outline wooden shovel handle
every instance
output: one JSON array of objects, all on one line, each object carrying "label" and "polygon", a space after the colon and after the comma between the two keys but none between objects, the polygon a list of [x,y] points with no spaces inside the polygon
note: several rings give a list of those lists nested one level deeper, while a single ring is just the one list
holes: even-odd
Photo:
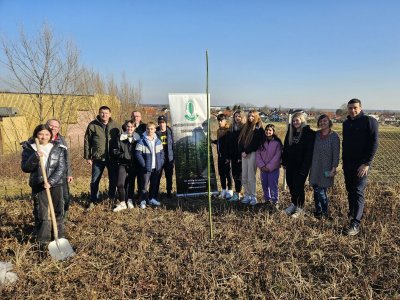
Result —
[{"label": "wooden shovel handle", "polygon": [[[53,230],[54,234],[54,239],[58,241],[58,231],[55,214],[51,195],[50,190],[47,186],[46,191],[47,197],[52,223]],[[40,166],[42,170],[42,174],[44,179],[44,184],[45,182],[46,186],[48,185],[48,181],[45,167],[44,163],[43,158],[42,156],[39,156],[40,162]],[[38,138],[35,138],[35,141],[37,150],[39,150],[40,146]]]}]

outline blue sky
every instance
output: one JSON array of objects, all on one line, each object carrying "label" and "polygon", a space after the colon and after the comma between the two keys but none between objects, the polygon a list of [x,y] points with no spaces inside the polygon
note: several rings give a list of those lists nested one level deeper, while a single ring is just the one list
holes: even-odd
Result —
[{"label": "blue sky", "polygon": [[337,108],[355,96],[363,101],[363,107],[369,109],[400,109],[400,1],[306,1],[217,1],[156,1],[152,0],[134,1],[78,1],[74,0],[56,1],[0,0],[0,34],[15,40],[22,26],[29,35],[36,35],[44,22],[49,23],[57,37],[74,41],[80,51],[82,63],[106,76],[112,75],[117,78],[123,73],[133,84],[142,83],[143,91],[142,103],[168,103],[168,93],[205,92],[206,83],[205,50],[209,50],[209,87],[212,105],[232,105],[236,103],[250,103],[261,106],[301,108]]}]

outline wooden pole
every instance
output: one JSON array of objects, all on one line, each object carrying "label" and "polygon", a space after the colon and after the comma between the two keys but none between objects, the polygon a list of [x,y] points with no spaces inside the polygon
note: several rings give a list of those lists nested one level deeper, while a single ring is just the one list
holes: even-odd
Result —
[{"label": "wooden pole", "polygon": [[[45,188],[48,202],[48,209],[50,213],[51,217],[52,225],[53,226],[54,238],[57,242],[58,240],[58,231],[55,214],[51,195],[50,190],[49,188]],[[40,166],[41,168],[44,181],[45,184],[48,185],[48,181],[44,162],[42,156],[39,156],[40,162]],[[40,147],[39,141],[36,137],[35,140],[37,151],[39,151]]]},{"label": "wooden pole", "polygon": [[207,154],[208,152],[207,159],[207,166],[208,174],[207,178],[208,190],[209,215],[210,231],[210,239],[213,239],[214,235],[213,225],[212,218],[212,211],[211,192],[211,188],[210,181],[211,183],[210,172],[210,102],[209,95],[208,74],[209,74],[208,67],[208,50],[206,50],[206,86],[207,108]]},{"label": "wooden pole", "polygon": [[[288,115],[288,121],[289,127],[288,125],[289,135],[291,132],[292,128],[291,124],[292,120],[292,115],[290,112]],[[287,187],[286,176],[286,168],[284,169],[283,184],[283,190],[285,191]]]}]

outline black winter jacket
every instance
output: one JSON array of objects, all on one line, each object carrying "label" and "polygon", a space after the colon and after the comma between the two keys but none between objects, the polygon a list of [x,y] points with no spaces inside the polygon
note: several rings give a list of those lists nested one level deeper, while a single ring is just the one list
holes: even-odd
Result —
[{"label": "black winter jacket", "polygon": [[[165,161],[169,160],[167,161],[171,164],[174,160],[174,155],[173,151],[174,147],[174,142],[172,130],[168,125],[166,129],[167,133],[168,152],[168,157],[165,157]],[[157,135],[160,140],[161,140],[162,132],[160,131],[160,127],[157,127],[156,132]]]},{"label": "black winter jacket", "polygon": [[263,128],[259,125],[258,124],[254,130],[253,137],[251,141],[247,147],[246,148],[243,144],[239,142],[238,146],[239,148],[238,149],[241,157],[241,153],[244,152],[247,154],[254,152],[256,152],[260,146],[262,142],[262,139],[264,132]]},{"label": "black winter jacket", "polygon": [[119,165],[132,166],[134,165],[135,159],[135,149],[137,141],[141,139],[139,134],[138,134],[134,132],[132,141],[130,142],[127,134],[125,133],[120,134],[117,140],[113,142],[111,147],[112,149],[112,154],[116,160]]},{"label": "black winter jacket", "polygon": [[233,130],[233,128],[230,128],[230,145],[232,153],[231,152],[232,158],[232,159],[237,161],[242,159],[241,152],[239,151],[238,140],[239,142],[239,137],[241,130]]},{"label": "black winter jacket", "polygon": [[63,175],[67,177],[72,176],[72,169],[71,165],[70,154],[68,150],[67,141],[66,143],[65,137],[59,134],[56,140],[57,141],[59,141],[62,146],[63,144],[66,148],[65,147],[65,152],[66,168],[65,175]]},{"label": "black winter jacket", "polygon": [[[144,133],[146,132],[146,127],[147,125],[141,121],[139,125],[135,130],[135,134],[136,133],[140,135],[140,138],[142,138]],[[134,120],[131,120],[132,123],[135,124]]]},{"label": "black winter jacket", "polygon": [[343,124],[342,156],[343,164],[344,167],[352,167],[357,168],[362,164],[370,166],[378,147],[378,124],[377,120],[371,117],[367,116],[361,111],[354,119],[348,118]]},{"label": "black winter jacket", "polygon": [[225,159],[232,159],[233,152],[232,149],[232,141],[231,132],[227,129],[225,134],[217,138],[218,139],[211,142],[217,145],[217,150],[218,158]]},{"label": "black winter jacket", "polygon": [[[65,146],[60,143],[56,141],[53,141],[53,146],[49,154],[49,157],[45,166],[49,184],[52,186],[63,185],[63,177],[65,173],[66,169],[65,150],[66,150]],[[22,143],[23,150],[22,155],[21,167],[22,171],[26,173],[30,173],[29,184],[32,188],[39,187],[44,184],[44,180],[41,168],[40,167],[40,161],[36,151],[30,146],[35,142],[31,139]]]},{"label": "black winter jacket", "polygon": [[285,137],[285,138],[282,156],[282,164],[289,171],[295,172],[304,176],[308,175],[312,161],[313,152],[315,136],[315,132],[307,125],[302,129],[302,134],[298,143],[292,143],[292,145],[289,145],[289,129]]}]

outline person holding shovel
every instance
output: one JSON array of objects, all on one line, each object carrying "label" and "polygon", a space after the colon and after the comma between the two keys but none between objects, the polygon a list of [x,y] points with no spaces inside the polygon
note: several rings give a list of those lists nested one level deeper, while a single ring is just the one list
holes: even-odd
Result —
[{"label": "person holding shovel", "polygon": [[[52,141],[52,132],[50,128],[44,124],[40,124],[34,130],[32,138],[22,143],[23,148],[21,166],[22,171],[26,173],[30,173],[29,184],[32,189],[32,196],[34,203],[33,213],[35,220],[35,234],[37,242],[39,243],[40,249],[51,240],[51,224],[48,207],[48,201],[45,188],[49,188],[53,202],[58,232],[58,236],[61,238],[65,236],[64,221],[64,203],[62,193],[63,178],[66,168],[66,162],[65,155],[66,147],[58,141]],[[46,186],[40,164],[40,157],[42,157],[44,162],[45,167],[48,178],[48,182]],[[39,149],[37,149],[35,142],[36,137],[39,142]]]},{"label": "person holding shovel", "polygon": [[71,164],[70,156],[65,138],[60,133],[61,126],[61,122],[57,119],[49,119],[45,124],[51,129],[52,133],[52,141],[58,141],[66,147],[65,154],[66,162],[67,162],[66,166],[66,170],[63,177],[63,189],[64,209],[64,219],[66,222],[70,204],[70,198],[69,185],[73,180]]}]

